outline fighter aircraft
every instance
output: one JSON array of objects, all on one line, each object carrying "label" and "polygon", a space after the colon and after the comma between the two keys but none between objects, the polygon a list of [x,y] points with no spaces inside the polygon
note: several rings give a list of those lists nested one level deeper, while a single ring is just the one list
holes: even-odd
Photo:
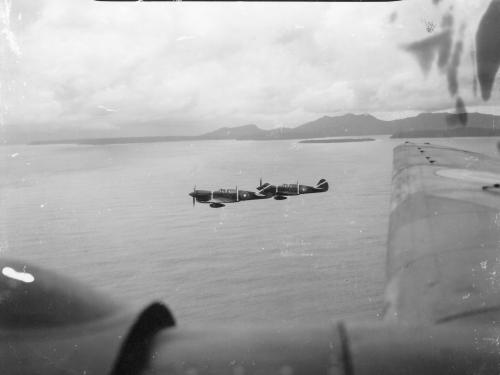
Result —
[{"label": "fighter aircraft", "polygon": [[329,187],[328,182],[324,179],[320,179],[315,186],[300,185],[298,180],[296,184],[283,184],[278,186],[267,183],[262,184],[262,178],[260,184],[257,188],[259,194],[264,195],[273,196],[277,200],[282,200],[287,199],[287,196],[294,196],[304,194],[317,193],[324,192],[328,191]]},{"label": "fighter aircraft", "polygon": [[499,254],[500,232],[500,161],[481,154],[433,145],[407,143],[395,148],[388,240],[386,296],[382,322],[364,323],[339,321],[333,324],[311,321],[293,326],[247,324],[239,320],[218,325],[177,326],[172,314],[164,303],[154,302],[139,310],[132,310],[64,277],[21,261],[0,258],[0,371],[2,375],[26,374],[59,375],[82,374],[275,374],[388,375],[497,374],[500,367],[500,282],[497,275],[500,270]]},{"label": "fighter aircraft", "polygon": [[250,191],[243,190],[239,190],[237,185],[235,189],[220,189],[215,191],[205,190],[197,190],[195,185],[192,192],[189,193],[193,200],[193,207],[196,201],[200,203],[208,204],[213,208],[217,208],[224,207],[226,203],[234,203],[247,200],[265,199],[270,198],[270,196],[257,193]]}]

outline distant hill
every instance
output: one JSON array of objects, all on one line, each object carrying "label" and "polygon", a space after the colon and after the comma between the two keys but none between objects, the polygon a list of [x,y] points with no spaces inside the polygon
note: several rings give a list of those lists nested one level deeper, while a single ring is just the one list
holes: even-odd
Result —
[{"label": "distant hill", "polygon": [[257,125],[251,124],[232,128],[226,127],[220,128],[212,132],[207,133],[197,137],[206,140],[229,139],[240,139],[260,137],[266,133],[266,131],[255,126]]},{"label": "distant hill", "polygon": [[306,123],[295,128],[281,128],[264,131],[260,129],[258,133],[238,138],[236,139],[257,139],[261,140],[268,139],[294,139],[315,138],[330,137],[393,134],[392,124],[386,121],[380,120],[370,115],[362,115],[346,114],[346,115],[334,117],[324,116],[316,120]]},{"label": "distant hill", "polygon": [[323,139],[303,140],[299,141],[299,143],[309,144],[316,143],[345,143],[360,142],[375,141],[375,139],[373,138],[336,138],[332,139]]},{"label": "distant hill", "polygon": [[335,117],[324,116],[314,121],[306,123],[290,130],[288,134],[291,138],[306,138],[313,137],[317,138],[326,137],[334,137],[350,135],[359,136],[366,135],[391,134],[392,130],[391,126],[388,122],[380,120],[371,115],[362,115],[346,114],[346,115]]},{"label": "distant hill", "polygon": [[461,127],[463,128],[445,129],[438,129],[418,130],[406,131],[400,132],[391,136],[391,138],[433,138],[456,137],[479,137],[496,136],[500,136],[500,129],[493,129],[474,127]]},{"label": "distant hill", "polygon": [[[451,134],[449,136],[457,136],[452,134],[471,134],[467,136],[481,136],[490,134],[479,129],[486,129],[493,130],[497,128],[500,129],[500,116],[490,115],[478,113],[468,113],[466,126],[461,125],[457,115],[446,113],[423,113],[413,117],[391,121],[395,124],[393,138],[401,138],[411,136],[411,134]],[[459,129],[466,129],[462,131]]]},{"label": "distant hill", "polygon": [[48,141],[34,141],[28,144],[33,145],[65,144],[97,145],[112,144],[146,143],[170,142],[179,141],[185,141],[193,139],[193,137],[187,136],[147,136],[145,137],[126,137],[104,138],[73,139],[60,140]]},{"label": "distant hill", "polygon": [[[500,116],[472,113],[465,115],[457,115],[446,113],[423,113],[413,117],[388,121],[378,119],[371,115],[364,114],[360,115],[350,114],[335,117],[325,116],[294,128],[285,127],[269,130],[264,130],[253,124],[236,127],[225,127],[197,136],[169,136],[125,137],[47,141],[34,142],[30,144],[59,144],[64,143],[91,144],[139,143],[208,140],[270,140],[318,138],[352,136],[383,135],[388,135],[392,134],[394,138],[468,136],[481,136],[500,135],[500,131],[496,130],[497,125],[500,130]],[[461,116],[467,117],[467,126],[460,125]]]},{"label": "distant hill", "polygon": [[500,116],[472,113],[467,114],[467,124],[465,128],[460,122],[460,115],[445,113],[423,113],[413,117],[388,121],[378,119],[371,115],[359,115],[349,114],[333,117],[325,116],[294,128],[285,127],[271,130],[263,130],[254,125],[250,125],[233,128],[223,128],[200,136],[199,139],[221,139],[256,140],[296,139],[377,135],[388,135],[392,134],[394,138],[437,136],[441,137],[454,136],[484,136],[497,135],[495,130],[496,126],[500,129]]}]

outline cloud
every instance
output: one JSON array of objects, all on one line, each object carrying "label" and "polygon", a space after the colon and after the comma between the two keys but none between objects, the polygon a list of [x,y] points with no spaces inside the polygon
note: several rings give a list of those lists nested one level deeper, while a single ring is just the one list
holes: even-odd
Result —
[{"label": "cloud", "polygon": [[[17,0],[12,9],[11,26],[22,54],[1,72],[3,88],[8,81],[9,91],[3,93],[9,109],[4,113],[6,134],[41,134],[45,131],[79,135],[126,134],[192,134],[223,126],[233,126],[252,123],[268,128],[280,125],[293,126],[325,114],[367,111],[405,111],[411,108],[432,108],[449,105],[446,87],[434,84],[432,71],[423,85],[418,65],[398,47],[428,34],[417,12],[431,13],[437,8],[430,3],[427,8],[419,2],[383,3],[239,3],[102,2],[51,0],[39,0],[33,8],[29,0]],[[462,85],[470,79],[462,62],[456,81]]]},{"label": "cloud", "polygon": [[105,112],[103,113],[113,113],[118,111],[115,109],[108,108],[102,105],[98,105],[97,108],[103,111]]},{"label": "cloud", "polygon": [[352,85],[348,82],[335,82],[335,83],[321,87],[308,88],[295,97],[294,104],[298,107],[302,108],[307,112],[319,115],[335,112],[343,112],[351,110],[355,107],[356,94]]},{"label": "cloud", "polygon": [[178,37],[177,36],[176,41],[181,41],[194,39],[197,37],[193,35],[183,35]]}]

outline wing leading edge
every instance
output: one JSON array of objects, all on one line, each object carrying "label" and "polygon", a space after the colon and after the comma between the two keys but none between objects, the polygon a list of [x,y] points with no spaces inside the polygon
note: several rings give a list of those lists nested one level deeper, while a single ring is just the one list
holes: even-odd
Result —
[{"label": "wing leading edge", "polygon": [[467,320],[479,323],[490,323],[500,318],[500,184],[500,161],[484,155],[444,147],[408,143],[397,147],[394,152],[393,189],[391,201],[391,211],[388,241],[386,307],[385,319],[415,324],[431,324]]}]

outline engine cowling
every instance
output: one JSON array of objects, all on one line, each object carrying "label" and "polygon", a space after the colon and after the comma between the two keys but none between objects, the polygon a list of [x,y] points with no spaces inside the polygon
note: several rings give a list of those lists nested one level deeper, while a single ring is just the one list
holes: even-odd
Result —
[{"label": "engine cowling", "polygon": [[49,271],[14,260],[2,259],[0,265],[0,373],[5,375],[22,374],[59,375],[84,374],[139,374],[145,368],[154,339],[158,332],[175,325],[174,317],[163,303],[154,302],[145,307],[138,308],[123,305],[68,278]]}]

